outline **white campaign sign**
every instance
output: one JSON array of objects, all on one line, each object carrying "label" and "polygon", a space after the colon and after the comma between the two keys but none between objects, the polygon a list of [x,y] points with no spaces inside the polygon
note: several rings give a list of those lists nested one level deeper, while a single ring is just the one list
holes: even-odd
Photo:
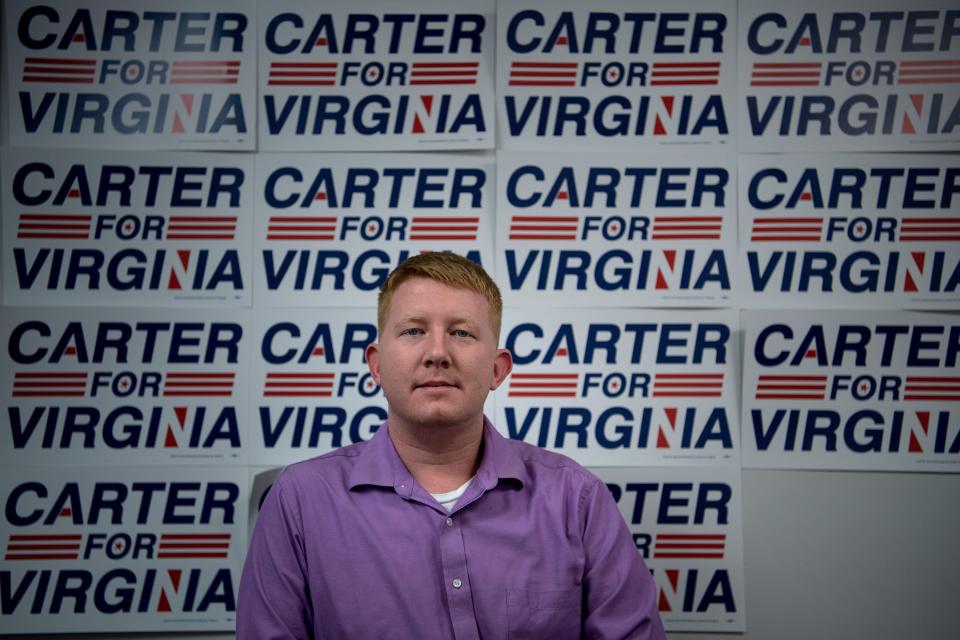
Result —
[{"label": "white campaign sign", "polygon": [[739,267],[743,306],[754,308],[812,307],[954,309],[960,305],[960,217],[956,214],[960,201],[960,163],[953,155],[859,154],[816,153],[785,156],[741,155],[739,172],[740,250]]},{"label": "white campaign sign", "polygon": [[668,312],[656,310],[608,310],[600,320],[594,311],[566,309],[535,311],[506,309],[502,336],[514,359],[514,372],[497,391],[496,426],[505,436],[566,454],[584,465],[621,466],[654,465],[739,466],[739,431],[737,427],[737,321],[733,311]]},{"label": "white campaign sign", "polygon": [[630,530],[638,550],[651,570],[657,590],[657,603],[660,615],[667,631],[724,632],[744,632],[746,627],[743,540],[743,502],[739,468],[660,468],[594,468],[590,469],[607,483]]},{"label": "white campaign sign", "polygon": [[734,0],[694,0],[645,2],[642,6],[623,0],[610,0],[587,4],[573,0],[528,0],[522,3],[498,1],[497,99],[500,148],[513,150],[530,149],[598,149],[645,150],[670,148],[719,147],[733,143],[736,60],[736,6]]},{"label": "white campaign sign", "polygon": [[369,439],[386,417],[386,403],[380,388],[369,373],[364,356],[366,345],[376,341],[377,334],[375,306],[368,309],[313,309],[255,310],[254,335],[256,353],[253,375],[254,428],[250,462],[262,465],[282,465],[313,457],[340,447]]},{"label": "white campaign sign", "polygon": [[259,48],[259,148],[270,151],[346,151],[486,149],[494,147],[493,66],[495,21],[492,0],[402,1],[375,0],[361,4],[340,0],[319,5],[305,0],[259,2],[260,43]]},{"label": "white campaign sign", "polygon": [[0,405],[3,415],[0,433],[0,463],[8,465],[62,466],[67,465],[142,465],[173,464],[209,467],[245,464],[248,425],[253,419],[249,410],[249,312],[207,311],[202,318],[184,318],[181,312],[170,310],[97,309],[73,307],[67,309],[5,308],[0,333],[5,349],[0,356]]},{"label": "white campaign sign", "polygon": [[872,470],[881,471],[960,472],[960,376],[955,375],[960,355],[960,323],[955,316],[887,311],[770,311],[744,311],[745,351],[742,429],[745,467]]},{"label": "white campaign sign", "polygon": [[162,150],[253,150],[255,146],[255,29],[254,0],[142,0],[133,8],[126,1],[90,2],[12,0],[6,4],[8,103],[11,141],[15,146],[32,147]]},{"label": "white campaign sign", "polygon": [[918,0],[907,5],[896,0],[873,0],[869,3],[847,0],[814,4],[777,0],[740,0],[739,5],[739,148],[743,151],[943,151],[960,149],[960,35],[956,3],[949,0]]},{"label": "white campaign sign", "polygon": [[94,304],[158,306],[249,306],[252,300],[253,156],[236,154],[120,152],[10,148],[3,153],[2,174],[4,303],[10,305],[90,305]]},{"label": "white campaign sign", "polygon": [[4,556],[0,576],[3,586],[4,633],[66,633],[134,631],[139,632],[232,631],[235,624],[236,600],[242,557],[247,541],[247,468],[119,467],[108,468],[0,468],[0,492],[8,514],[0,527]]},{"label": "white campaign sign", "polygon": [[292,307],[375,307],[378,289],[390,271],[408,257],[428,250],[452,250],[490,268],[493,261],[493,157],[462,154],[261,154],[257,155],[256,300],[262,305]]},{"label": "white campaign sign", "polygon": [[736,221],[735,198],[736,168],[731,157],[712,150],[692,156],[681,154],[578,153],[569,155],[541,152],[502,152],[497,159],[497,279],[507,306],[542,304],[593,307],[676,306],[731,306],[735,291]]}]

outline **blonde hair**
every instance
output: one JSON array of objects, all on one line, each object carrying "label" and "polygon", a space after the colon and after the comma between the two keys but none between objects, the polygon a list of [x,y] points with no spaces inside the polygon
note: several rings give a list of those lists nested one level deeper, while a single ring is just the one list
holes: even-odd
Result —
[{"label": "blonde hair", "polygon": [[449,251],[434,251],[412,256],[396,267],[389,275],[380,288],[377,319],[379,332],[382,333],[393,294],[402,283],[412,278],[421,277],[433,280],[454,288],[464,289],[481,294],[488,302],[495,337],[499,341],[502,313],[502,298],[498,286],[482,267],[469,259]]}]

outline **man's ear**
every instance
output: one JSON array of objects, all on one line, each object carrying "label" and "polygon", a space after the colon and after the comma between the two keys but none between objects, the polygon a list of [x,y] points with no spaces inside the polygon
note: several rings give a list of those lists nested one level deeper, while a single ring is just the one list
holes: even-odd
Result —
[{"label": "man's ear", "polygon": [[494,374],[490,389],[494,390],[499,387],[501,383],[505,380],[512,370],[513,365],[511,352],[506,349],[498,349],[494,361]]},{"label": "man's ear", "polygon": [[378,343],[370,343],[365,350],[365,356],[369,370],[374,380],[379,387],[380,385],[379,351],[379,347]]}]

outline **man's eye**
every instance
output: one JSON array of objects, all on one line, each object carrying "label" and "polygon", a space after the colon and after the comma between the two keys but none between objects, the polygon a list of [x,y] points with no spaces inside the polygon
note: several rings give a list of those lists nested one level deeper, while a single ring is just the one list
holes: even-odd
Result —
[{"label": "man's eye", "polygon": [[464,338],[472,336],[471,335],[468,330],[458,329],[453,332],[456,337],[460,337]]},{"label": "man's eye", "polygon": [[414,336],[419,335],[423,332],[418,328],[410,328],[405,330],[404,330],[401,335],[410,335]]}]

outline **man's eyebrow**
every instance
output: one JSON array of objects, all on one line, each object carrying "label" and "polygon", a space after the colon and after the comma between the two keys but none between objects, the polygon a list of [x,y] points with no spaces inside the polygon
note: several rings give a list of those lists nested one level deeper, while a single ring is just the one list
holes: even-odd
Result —
[{"label": "man's eyebrow", "polygon": [[[393,325],[397,326],[405,324],[423,324],[427,322],[423,316],[415,315],[399,318]],[[480,323],[465,316],[455,316],[448,320],[448,324],[462,324],[470,326],[475,326]]]}]

